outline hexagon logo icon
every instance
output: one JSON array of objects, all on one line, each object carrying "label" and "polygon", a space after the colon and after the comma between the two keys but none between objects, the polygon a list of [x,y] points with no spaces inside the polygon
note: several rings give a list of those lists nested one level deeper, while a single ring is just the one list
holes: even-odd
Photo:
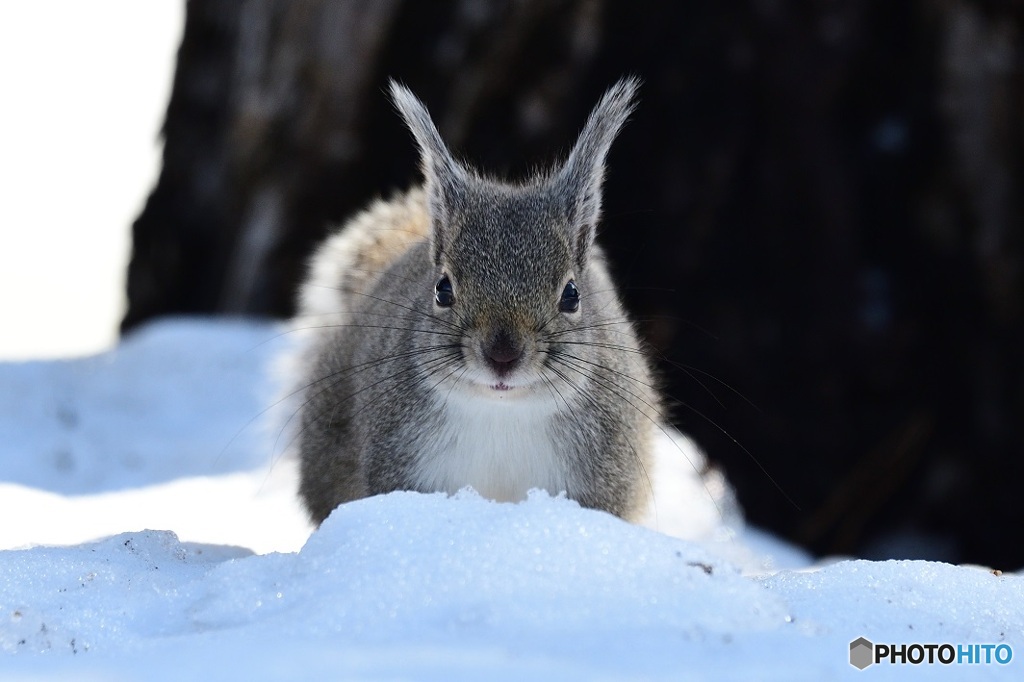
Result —
[{"label": "hexagon logo icon", "polygon": [[859,637],[850,643],[849,661],[851,665],[862,671],[873,663],[873,643],[863,637]]}]

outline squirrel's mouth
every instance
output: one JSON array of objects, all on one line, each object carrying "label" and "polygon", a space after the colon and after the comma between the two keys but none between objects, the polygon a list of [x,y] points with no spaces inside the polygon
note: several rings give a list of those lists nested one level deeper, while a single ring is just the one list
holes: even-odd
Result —
[{"label": "squirrel's mouth", "polygon": [[534,391],[538,379],[530,372],[523,370],[516,372],[499,375],[484,369],[480,371],[470,372],[468,377],[459,377],[459,383],[465,386],[481,398],[487,397],[506,400],[531,395]]}]

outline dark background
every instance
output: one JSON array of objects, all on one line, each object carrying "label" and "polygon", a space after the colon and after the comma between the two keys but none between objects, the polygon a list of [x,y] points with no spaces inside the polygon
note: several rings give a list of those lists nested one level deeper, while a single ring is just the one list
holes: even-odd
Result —
[{"label": "dark background", "polygon": [[415,148],[383,93],[388,77],[399,78],[424,99],[453,149],[490,173],[515,176],[564,155],[602,91],[625,73],[642,77],[641,105],[610,154],[602,234],[629,306],[659,354],[676,424],[694,436],[731,479],[750,520],[821,553],[966,561],[1013,569],[1024,565],[1024,294],[1021,196],[1024,155],[1024,11],[1017,1],[952,0],[637,2],[603,0],[190,0],[166,125],[163,173],[135,226],[124,332],[157,315],[190,313],[288,316],[303,260],[326,230],[372,198],[417,182]]}]

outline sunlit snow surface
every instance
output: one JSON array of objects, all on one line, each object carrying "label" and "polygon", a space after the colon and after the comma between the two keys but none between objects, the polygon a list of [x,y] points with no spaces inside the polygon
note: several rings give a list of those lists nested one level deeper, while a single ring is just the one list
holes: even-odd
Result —
[{"label": "sunlit snow surface", "polygon": [[[732,518],[719,524],[717,512],[730,513],[727,496],[712,504],[682,453],[699,460],[687,443],[662,443],[655,487],[660,498],[650,524],[690,539],[683,540],[585,509],[566,499],[538,493],[522,504],[494,504],[466,491],[454,497],[398,493],[342,506],[312,535],[295,500],[295,464],[278,454],[287,448],[260,415],[277,400],[264,368],[288,339],[269,326],[178,321],[145,328],[111,354],[67,362],[0,364],[0,662],[0,679],[659,679],[902,679],[923,674],[951,679],[1020,679],[1024,645],[1024,577],[936,563],[846,561],[812,569],[804,555]],[[860,672],[848,664],[849,642],[859,636],[890,643],[1006,643],[1015,655],[1008,665],[877,665]]]}]

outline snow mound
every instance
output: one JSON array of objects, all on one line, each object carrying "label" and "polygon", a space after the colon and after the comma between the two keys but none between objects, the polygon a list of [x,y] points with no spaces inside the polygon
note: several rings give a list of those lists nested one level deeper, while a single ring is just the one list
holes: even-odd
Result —
[{"label": "snow mound", "polygon": [[0,363],[0,459],[3,480],[63,494],[86,494],[137,487],[193,475],[205,475],[247,470],[264,463],[267,450],[262,432],[252,422],[268,404],[271,388],[262,379],[267,359],[283,342],[270,325],[240,323],[218,324],[200,320],[175,320],[156,323],[138,330],[112,351],[74,360]]},{"label": "snow mound", "polygon": [[[697,545],[640,528],[566,500],[537,493],[519,505],[493,503],[468,492],[455,496],[396,493],[339,507],[298,553],[251,555],[244,549],[182,544],[169,532],[132,533],[70,548],[38,548],[0,553],[0,612],[7,623],[0,633],[0,670],[12,675],[45,672],[131,679],[180,679],[195,676],[241,679],[386,678],[615,678],[830,679],[857,672],[847,663],[848,642],[864,634],[881,641],[1004,642],[1024,651],[1024,579],[928,562],[842,562],[814,572],[780,572],[771,577],[750,578]],[[1001,666],[957,671],[959,675],[1005,673]]]}]

